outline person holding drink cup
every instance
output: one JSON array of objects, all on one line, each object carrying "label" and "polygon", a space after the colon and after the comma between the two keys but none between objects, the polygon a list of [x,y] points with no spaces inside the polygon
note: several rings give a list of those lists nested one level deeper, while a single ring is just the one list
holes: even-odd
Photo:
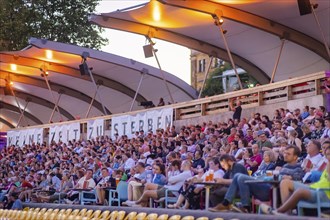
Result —
[{"label": "person holding drink cup", "polygon": [[[268,201],[270,197],[269,193],[272,186],[270,183],[258,183],[258,185],[252,184],[247,184],[246,181],[255,180],[255,177],[249,176],[245,174],[240,174],[236,174],[231,182],[229,189],[227,191],[223,201],[215,207],[208,210],[213,211],[224,211],[233,210],[246,213],[250,211],[251,195],[258,199],[262,201]],[[289,146],[285,148],[284,157],[286,164],[282,167],[277,167],[276,170],[278,170],[282,180],[284,179],[301,180],[304,175],[304,172],[301,167],[297,162],[298,157],[300,154],[299,148],[293,145],[289,145]],[[236,193],[239,193],[241,200],[242,206],[238,207],[231,204],[236,196]]]},{"label": "person holding drink cup", "polygon": [[204,169],[200,168],[198,170],[198,174],[191,178],[187,180],[183,187],[179,190],[180,194],[178,199],[176,203],[172,205],[172,204],[168,205],[168,208],[179,208],[184,202],[184,208],[187,209],[200,209],[200,204],[195,201],[199,201],[200,193],[204,188],[204,185],[195,185],[194,182],[205,182],[214,181],[214,178],[222,178],[224,174],[224,172],[220,167],[220,163],[218,158],[215,157],[208,161],[209,166],[209,170],[208,171],[204,173]]}]

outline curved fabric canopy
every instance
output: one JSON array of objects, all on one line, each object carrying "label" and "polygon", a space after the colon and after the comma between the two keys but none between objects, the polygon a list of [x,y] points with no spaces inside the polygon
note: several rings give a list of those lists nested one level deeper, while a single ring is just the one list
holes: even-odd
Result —
[{"label": "curved fabric canopy", "polygon": [[[322,40],[322,35],[312,14],[300,16],[297,0],[288,0],[282,1],[272,0],[153,0],[135,8],[124,9],[98,15],[90,15],[90,21],[104,27],[135,33],[168,41],[221,58],[228,62],[229,58],[225,49],[225,44],[218,27],[214,23],[214,15],[221,15],[224,20],[222,27],[227,31],[225,35],[235,63],[247,71],[262,83],[269,83],[282,43],[281,39],[285,39],[275,78],[275,82],[293,77],[329,69],[329,56]],[[314,0],[319,5],[315,10],[328,45],[330,41],[330,1]]]},{"label": "curved fabric canopy", "polygon": [[[104,115],[103,104],[108,114],[128,112],[130,108],[140,81],[143,74],[140,88],[136,96],[136,100],[133,104],[133,110],[144,109],[140,102],[152,101],[156,106],[161,96],[166,102],[170,102],[170,97],[159,69],[146,65],[130,59],[99,51],[61,43],[31,38],[28,47],[21,51],[11,52],[0,52],[0,85],[1,101],[0,118],[8,128],[17,125],[20,113],[16,100],[11,91],[13,90],[21,109],[27,108],[25,116],[20,122],[22,126],[48,123],[56,102],[58,102],[60,114],[56,111],[52,120],[53,122],[71,120],[78,118],[85,118],[91,101],[95,98],[88,117]],[[171,94],[175,102],[188,101],[197,98],[197,92],[188,84],[171,74],[164,72]],[[95,87],[90,76],[82,75],[79,69],[83,55],[87,54],[86,62],[91,71],[98,86],[99,96],[95,92]],[[46,76],[52,91],[51,93],[48,88],[45,78]],[[12,89],[8,88],[9,82],[13,82]]]}]

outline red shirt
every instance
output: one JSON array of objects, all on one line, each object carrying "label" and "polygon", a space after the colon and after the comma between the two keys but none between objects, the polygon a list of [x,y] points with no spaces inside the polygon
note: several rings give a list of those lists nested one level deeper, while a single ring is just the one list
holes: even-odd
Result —
[{"label": "red shirt", "polygon": [[257,170],[261,163],[263,159],[261,154],[259,152],[257,155],[253,155],[249,160],[252,162],[256,161],[257,163],[257,165],[253,167],[250,167],[250,165],[246,163],[244,166],[247,168],[251,168],[249,169],[252,170],[253,173]]}]

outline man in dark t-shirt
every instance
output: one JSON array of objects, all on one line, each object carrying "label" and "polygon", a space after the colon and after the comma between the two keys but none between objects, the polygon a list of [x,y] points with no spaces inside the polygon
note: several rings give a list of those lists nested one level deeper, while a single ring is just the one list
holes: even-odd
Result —
[{"label": "man in dark t-shirt", "polygon": [[223,178],[218,178],[214,180],[218,183],[223,185],[216,187],[211,188],[210,199],[211,206],[215,206],[221,202],[223,200],[228,188],[231,183],[232,179],[233,179],[235,174],[239,173],[248,175],[246,168],[241,164],[235,162],[235,158],[229,154],[225,154],[220,157],[220,163],[223,170],[225,170],[225,174],[224,174]]},{"label": "man in dark t-shirt", "polygon": [[236,102],[236,106],[234,108],[233,102],[230,103],[230,107],[231,111],[235,112],[233,114],[233,120],[237,120],[240,121],[242,110],[241,103],[237,98]]}]

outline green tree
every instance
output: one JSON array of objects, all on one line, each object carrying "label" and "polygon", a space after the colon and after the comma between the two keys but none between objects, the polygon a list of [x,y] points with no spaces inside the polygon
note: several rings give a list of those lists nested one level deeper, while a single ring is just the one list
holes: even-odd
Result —
[{"label": "green tree", "polygon": [[0,0],[0,50],[19,50],[25,47],[30,37],[42,38],[61,42],[74,44],[95,49],[99,49],[109,41],[105,38],[101,38],[101,34],[104,30],[98,26],[91,24],[88,20],[88,15],[94,12],[99,0]]},{"label": "green tree", "polygon": [[225,64],[220,66],[210,73],[205,83],[204,89],[202,93],[202,97],[218,95],[218,94],[222,94],[224,91],[224,90],[222,82],[222,73],[227,70],[230,69],[231,69],[231,67],[229,63],[225,62]]}]

